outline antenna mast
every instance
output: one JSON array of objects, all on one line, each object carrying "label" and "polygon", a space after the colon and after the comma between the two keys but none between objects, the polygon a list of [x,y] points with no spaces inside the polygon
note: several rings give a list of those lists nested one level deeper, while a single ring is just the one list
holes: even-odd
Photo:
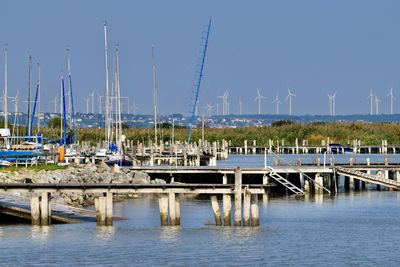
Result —
[{"label": "antenna mast", "polygon": [[198,104],[199,92],[203,75],[203,72],[206,54],[208,46],[208,42],[211,25],[211,18],[206,29],[203,33],[201,49],[199,60],[199,62],[196,68],[193,85],[192,96],[192,106],[191,117],[189,121],[188,137],[187,142],[190,143],[193,125],[195,124],[196,120],[196,109]]}]

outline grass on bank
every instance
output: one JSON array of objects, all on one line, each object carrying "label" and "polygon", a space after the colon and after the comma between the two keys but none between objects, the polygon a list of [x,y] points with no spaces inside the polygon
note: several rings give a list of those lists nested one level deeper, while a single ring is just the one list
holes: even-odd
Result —
[{"label": "grass on bank", "polygon": [[17,167],[18,166],[13,165],[5,167],[0,168],[0,172],[13,172],[21,170],[30,170],[36,172],[38,172],[42,170],[48,171],[61,170],[67,168],[64,166],[59,166],[55,164],[38,164],[37,166],[35,165],[26,167],[21,165]]}]

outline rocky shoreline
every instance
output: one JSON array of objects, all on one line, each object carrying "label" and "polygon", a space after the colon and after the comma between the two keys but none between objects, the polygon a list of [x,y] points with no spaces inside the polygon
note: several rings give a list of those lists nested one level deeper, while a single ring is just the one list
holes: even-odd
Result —
[{"label": "rocky shoreline", "polygon": [[[90,163],[87,164],[71,166],[65,169],[51,171],[47,170],[34,171],[23,168],[14,172],[0,172],[0,183],[81,183],[85,184],[108,183],[121,183],[144,184],[166,184],[165,180],[159,179],[155,179],[151,180],[149,175],[145,173],[137,171],[132,171],[125,168],[121,168],[117,166],[111,167],[104,163],[97,165]],[[74,206],[75,207],[85,207],[83,206],[93,205],[96,194],[81,193],[68,193],[60,192],[52,194],[52,201],[56,203]],[[130,194],[120,194],[115,196],[115,201],[131,198],[136,198],[138,195]],[[21,194],[20,197],[29,197],[28,194]]]}]

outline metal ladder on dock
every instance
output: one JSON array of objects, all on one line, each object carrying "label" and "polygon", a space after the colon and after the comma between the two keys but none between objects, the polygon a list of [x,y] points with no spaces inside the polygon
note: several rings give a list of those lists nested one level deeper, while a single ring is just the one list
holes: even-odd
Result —
[{"label": "metal ladder on dock", "polygon": [[290,182],[282,176],[277,173],[276,172],[272,167],[268,167],[271,171],[270,170],[269,176],[275,180],[297,195],[304,195],[304,192],[299,188]]},{"label": "metal ladder on dock", "polygon": [[335,167],[336,173],[345,176],[349,176],[360,180],[365,182],[382,185],[386,187],[395,189],[400,190],[400,182],[375,175],[368,174],[363,172],[351,169],[338,166]]}]

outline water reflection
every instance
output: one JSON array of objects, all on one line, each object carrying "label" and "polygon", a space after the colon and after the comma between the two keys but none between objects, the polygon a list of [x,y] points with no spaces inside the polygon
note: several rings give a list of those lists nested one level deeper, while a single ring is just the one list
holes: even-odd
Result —
[{"label": "water reflection", "polygon": [[173,243],[179,240],[181,232],[181,226],[163,226],[165,227],[161,227],[160,236],[160,240],[166,243]]},{"label": "water reflection", "polygon": [[51,226],[44,226],[32,225],[31,228],[31,234],[32,240],[41,242],[46,241],[53,230],[53,227]]},{"label": "water reflection", "polygon": [[[257,238],[260,233],[261,229],[260,227],[222,227],[224,228],[220,228],[222,231],[222,235],[218,235],[225,241],[239,240],[242,242],[256,238]],[[219,228],[218,231],[219,232]]]},{"label": "water reflection", "polygon": [[115,235],[115,231],[116,231],[114,226],[97,226],[96,229],[96,239],[99,241],[108,241],[113,239]]},{"label": "water reflection", "polygon": [[314,194],[314,197],[315,203],[321,206],[323,205],[324,199],[323,200],[324,195],[322,194]]}]

